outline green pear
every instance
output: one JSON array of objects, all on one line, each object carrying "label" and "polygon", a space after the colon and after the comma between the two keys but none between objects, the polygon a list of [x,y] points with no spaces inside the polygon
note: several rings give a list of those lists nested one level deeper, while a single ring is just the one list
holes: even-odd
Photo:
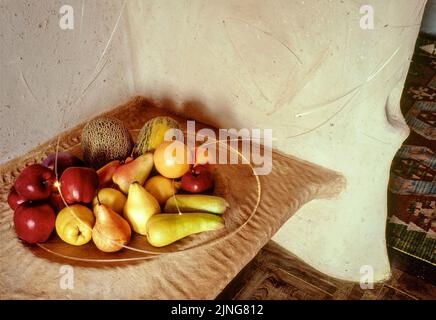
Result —
[{"label": "green pear", "polygon": [[223,198],[218,196],[214,196],[201,194],[179,194],[169,197],[167,201],[164,208],[164,212],[172,213],[185,212],[201,212],[218,214],[222,214],[226,211],[230,204]]},{"label": "green pear", "polygon": [[153,153],[147,153],[141,156],[140,156],[133,160],[118,167],[115,171],[112,178],[114,183],[117,184],[121,191],[122,191],[126,194],[128,193],[130,185],[136,181],[143,185],[151,171],[153,167]]},{"label": "green pear", "polygon": [[127,201],[125,205],[123,210],[124,216],[129,222],[133,230],[138,233],[142,235],[146,235],[146,228],[149,218],[155,214],[160,212],[160,206],[157,200],[138,182],[135,182],[130,185]]},{"label": "green pear", "polygon": [[224,227],[224,221],[222,217],[213,214],[205,213],[185,213],[181,214],[158,214],[151,217],[148,222],[147,227],[147,239],[150,244],[156,247],[163,247],[192,234],[194,234],[206,231],[217,230]]}]

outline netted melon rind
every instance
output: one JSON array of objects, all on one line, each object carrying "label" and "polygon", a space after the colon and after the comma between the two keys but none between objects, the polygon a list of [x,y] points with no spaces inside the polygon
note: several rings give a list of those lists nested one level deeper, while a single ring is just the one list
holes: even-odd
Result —
[{"label": "netted melon rind", "polygon": [[89,121],[83,129],[82,134],[81,142],[84,159],[88,164],[95,168],[99,168],[113,160],[123,160],[130,155],[133,147],[133,142],[128,129],[124,126],[123,122],[117,119],[108,117],[101,117]]}]

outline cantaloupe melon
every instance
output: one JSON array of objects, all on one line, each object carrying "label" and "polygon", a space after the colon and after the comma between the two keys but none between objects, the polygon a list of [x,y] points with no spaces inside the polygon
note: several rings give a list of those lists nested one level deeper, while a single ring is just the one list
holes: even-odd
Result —
[{"label": "cantaloupe melon", "polygon": [[81,144],[84,158],[88,164],[95,168],[99,168],[113,160],[124,160],[130,155],[133,147],[133,142],[128,129],[124,126],[123,122],[117,119],[108,117],[101,117],[89,121],[82,130]]}]

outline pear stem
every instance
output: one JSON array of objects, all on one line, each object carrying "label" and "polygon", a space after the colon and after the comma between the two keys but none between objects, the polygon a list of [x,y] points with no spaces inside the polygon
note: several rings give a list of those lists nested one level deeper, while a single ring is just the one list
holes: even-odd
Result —
[{"label": "pear stem", "polygon": [[96,196],[98,204],[99,205],[101,205],[101,202],[100,201],[98,191],[96,195]]}]

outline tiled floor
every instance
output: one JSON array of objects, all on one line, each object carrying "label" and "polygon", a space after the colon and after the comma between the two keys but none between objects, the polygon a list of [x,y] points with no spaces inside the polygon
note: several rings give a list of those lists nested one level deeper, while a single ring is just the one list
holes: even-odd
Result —
[{"label": "tiled floor", "polygon": [[239,274],[227,287],[217,299],[277,299],[296,300],[319,299],[381,299],[388,300],[427,299],[436,300],[436,268],[426,263],[419,263],[415,259],[411,259],[395,252],[391,252],[390,256],[392,268],[392,278],[384,283],[375,284],[374,288],[365,290],[361,289],[359,284],[335,279],[320,273],[303,262],[271,240],[258,254]]}]

